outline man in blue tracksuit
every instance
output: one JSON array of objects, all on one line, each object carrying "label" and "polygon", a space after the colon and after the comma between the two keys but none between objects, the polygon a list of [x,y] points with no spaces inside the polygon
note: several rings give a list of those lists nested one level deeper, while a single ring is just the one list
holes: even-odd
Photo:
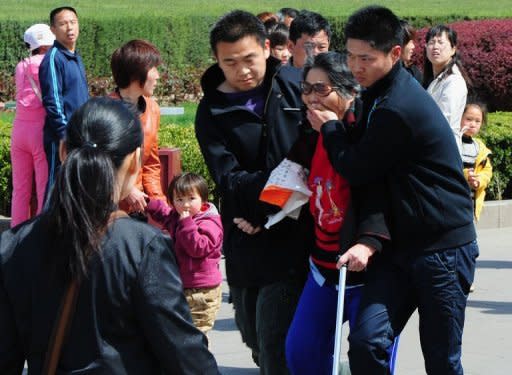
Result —
[{"label": "man in blue tracksuit", "polygon": [[367,186],[376,182],[384,182],[386,199],[391,205],[388,224],[392,240],[392,251],[379,253],[360,244],[350,249],[341,257],[338,265],[348,263],[348,270],[358,270],[368,265],[367,281],[362,294],[358,320],[349,337],[349,358],[352,375],[386,374],[388,370],[388,349],[394,337],[399,334],[414,311],[418,308],[420,336],[426,371],[430,375],[462,375],[461,352],[465,310],[468,293],[473,280],[476,258],[478,254],[469,187],[464,178],[461,159],[449,125],[434,101],[418,83],[400,64],[402,32],[399,20],[389,9],[375,6],[361,9],[349,18],[345,27],[346,48],[348,53],[348,65],[358,82],[364,87],[362,119],[365,130],[359,144],[350,144],[345,126],[336,124],[336,116],[325,111],[308,110],[308,118],[313,127],[321,130],[332,166],[353,186]]},{"label": "man in blue tracksuit", "polygon": [[77,40],[79,33],[79,26],[76,10],[70,7],[59,7],[50,12],[50,27],[56,38],[54,45],[47,53],[40,66],[39,75],[43,102],[46,112],[44,131],[44,145],[49,169],[46,196],[53,185],[60,163],[58,151],[60,141],[64,138],[67,124],[73,112],[89,99],[89,95],[84,66],[81,58],[75,50]]}]

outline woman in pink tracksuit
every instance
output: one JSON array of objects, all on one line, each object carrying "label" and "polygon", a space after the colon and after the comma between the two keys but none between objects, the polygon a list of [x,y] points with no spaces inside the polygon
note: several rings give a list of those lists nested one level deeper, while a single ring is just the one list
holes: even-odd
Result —
[{"label": "woman in pink tracksuit", "polygon": [[30,201],[32,193],[33,179],[34,173],[37,196],[37,214],[41,211],[44,199],[45,186],[47,182],[48,170],[43,144],[43,130],[45,115],[45,111],[42,104],[38,73],[40,65],[46,52],[53,44],[55,38],[48,25],[42,24],[36,24],[25,30],[24,39],[32,54],[18,63],[15,73],[16,91],[16,113],[13,125],[11,141],[11,155],[13,182],[13,188],[11,214],[11,223],[12,227],[30,218]]}]

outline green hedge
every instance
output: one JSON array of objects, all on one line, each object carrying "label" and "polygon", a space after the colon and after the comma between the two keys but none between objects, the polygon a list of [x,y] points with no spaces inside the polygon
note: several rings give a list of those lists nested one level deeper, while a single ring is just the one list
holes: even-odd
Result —
[{"label": "green hedge", "polygon": [[[482,130],[482,137],[486,144],[493,152],[492,161],[494,172],[487,196],[487,200],[506,199],[512,199],[512,157],[512,116],[512,112],[497,112],[489,114],[489,124]],[[214,192],[214,184],[205,165],[195,137],[193,126],[189,125],[177,125],[172,123],[174,117],[163,117],[159,137],[161,146],[172,146],[181,148],[182,167],[183,171],[190,171],[198,173],[206,178],[211,192],[211,199],[216,200],[216,196]],[[0,214],[9,215],[10,211],[11,186],[10,139],[12,115],[1,114],[0,119]],[[185,107],[187,112],[193,109],[195,105],[189,105]]]},{"label": "green hedge", "polygon": [[[77,45],[83,58],[93,95],[102,94],[112,88],[112,81],[103,79],[110,76],[110,58],[113,51],[123,43],[134,38],[142,38],[150,40],[161,50],[164,60],[161,83],[157,89],[156,95],[160,97],[177,97],[170,100],[162,99],[160,103],[174,101],[187,100],[185,94],[198,94],[200,90],[198,78],[204,69],[213,62],[209,46],[208,33],[211,26],[218,18],[205,11],[205,15],[197,15],[186,17],[163,12],[159,15],[144,15],[136,17],[121,17],[116,19],[102,18],[102,15],[80,17],[80,37]],[[32,20],[25,18],[21,21],[13,18],[0,21],[0,101],[14,100],[14,89],[13,72],[18,61],[27,55],[27,51],[22,42],[23,31],[34,22],[46,22],[40,19]],[[404,16],[417,28],[439,23],[447,23],[471,18],[463,13],[440,16]],[[343,48],[343,30],[347,15],[327,16],[333,30],[332,49],[339,50]]]}]

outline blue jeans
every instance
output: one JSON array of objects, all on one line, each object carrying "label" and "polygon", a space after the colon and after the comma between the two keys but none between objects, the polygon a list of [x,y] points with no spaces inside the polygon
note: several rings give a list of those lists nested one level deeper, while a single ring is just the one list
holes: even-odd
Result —
[{"label": "blue jeans", "polygon": [[[286,355],[289,371],[294,375],[305,374],[303,375],[318,374],[330,375],[332,373],[338,292],[335,286],[330,284],[319,285],[310,272],[286,339]],[[349,321],[350,331],[356,321],[363,285],[346,289],[345,293],[343,322]],[[396,350],[392,350],[393,356],[390,363],[394,363],[396,356]],[[392,346],[396,347],[397,343]]]},{"label": "blue jeans", "polygon": [[352,375],[387,374],[388,362],[387,351],[393,340],[402,330],[413,312],[418,308],[421,346],[425,361],[426,373],[433,375],[462,375],[461,347],[467,297],[473,280],[478,249],[476,240],[459,247],[424,253],[411,259],[405,264],[397,265],[385,254],[375,259],[368,271],[368,277],[361,300],[360,312],[357,323],[349,336],[350,345],[349,356]]},{"label": "blue jeans", "polygon": [[303,285],[303,281],[291,279],[286,281],[282,281],[260,287],[253,287],[243,288],[230,286],[230,291],[235,312],[235,321],[240,332],[243,340],[252,351],[253,357],[260,367],[260,375],[288,375],[285,356],[285,341],[289,326],[293,318]]}]

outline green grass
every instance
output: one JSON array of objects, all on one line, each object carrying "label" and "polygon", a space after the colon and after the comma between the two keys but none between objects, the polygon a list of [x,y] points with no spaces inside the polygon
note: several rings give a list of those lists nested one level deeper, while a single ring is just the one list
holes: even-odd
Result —
[{"label": "green grass", "polygon": [[143,2],[134,0],[70,0],[64,3],[59,0],[55,1],[25,0],[1,0],[0,5],[0,20],[36,20],[43,21],[47,20],[49,12],[53,8],[67,4],[76,7],[80,17],[101,19],[106,18],[111,19],[128,16],[137,17],[142,14],[167,16],[172,15],[184,16],[203,15],[220,15],[235,8],[242,9],[257,13],[264,11],[276,11],[283,6],[293,7],[299,9],[308,9],[319,12],[327,16],[340,15],[346,15],[363,6],[373,4],[379,4],[389,7],[399,15],[413,17],[459,15],[471,18],[512,17],[512,7],[511,0],[495,0],[485,3],[480,0],[356,0],[349,1],[337,0],[289,0],[285,2],[274,0],[225,0],[221,1],[203,0],[173,0],[169,1],[155,0],[147,0]]}]

